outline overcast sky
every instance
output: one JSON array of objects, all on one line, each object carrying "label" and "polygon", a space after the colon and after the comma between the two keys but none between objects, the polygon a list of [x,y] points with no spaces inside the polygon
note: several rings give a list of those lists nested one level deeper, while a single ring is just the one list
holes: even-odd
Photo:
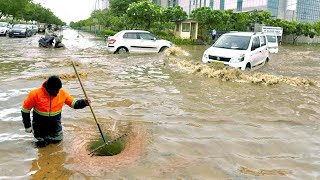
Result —
[{"label": "overcast sky", "polygon": [[80,20],[87,19],[95,8],[95,4],[96,0],[33,0],[34,3],[40,3],[43,7],[51,9],[52,12],[64,22],[68,23],[69,25],[70,21],[74,21],[75,22]]}]

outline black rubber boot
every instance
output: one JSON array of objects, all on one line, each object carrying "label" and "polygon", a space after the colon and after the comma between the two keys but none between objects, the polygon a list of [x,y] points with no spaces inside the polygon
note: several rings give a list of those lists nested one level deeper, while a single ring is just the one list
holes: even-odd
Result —
[{"label": "black rubber boot", "polygon": [[45,141],[37,141],[36,143],[35,141],[36,147],[40,148],[45,147],[49,144]]},{"label": "black rubber boot", "polygon": [[52,144],[56,144],[61,142],[63,140],[49,140],[48,143]]}]

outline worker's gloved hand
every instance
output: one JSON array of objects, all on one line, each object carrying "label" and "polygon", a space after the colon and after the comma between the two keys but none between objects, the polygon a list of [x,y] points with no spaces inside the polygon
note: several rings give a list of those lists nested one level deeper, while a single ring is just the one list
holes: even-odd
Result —
[{"label": "worker's gloved hand", "polygon": [[91,100],[90,99],[86,99],[84,100],[86,105],[87,105],[88,107],[91,102]]},{"label": "worker's gloved hand", "polygon": [[33,130],[32,127],[28,127],[30,128],[26,128],[25,131],[27,133],[32,133]]}]

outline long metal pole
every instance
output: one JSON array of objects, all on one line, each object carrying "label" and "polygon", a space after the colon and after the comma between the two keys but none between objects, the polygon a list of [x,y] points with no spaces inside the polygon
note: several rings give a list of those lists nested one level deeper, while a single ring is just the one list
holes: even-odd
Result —
[{"label": "long metal pole", "polygon": [[[99,124],[97,120],[92,107],[90,103],[89,102],[89,106],[95,121],[97,125],[102,138],[104,142],[104,144],[108,144],[107,143],[104,136]],[[76,68],[74,62],[75,61],[72,61],[72,65],[74,69],[79,82],[81,87],[86,99],[88,100],[88,97],[82,83]]]}]

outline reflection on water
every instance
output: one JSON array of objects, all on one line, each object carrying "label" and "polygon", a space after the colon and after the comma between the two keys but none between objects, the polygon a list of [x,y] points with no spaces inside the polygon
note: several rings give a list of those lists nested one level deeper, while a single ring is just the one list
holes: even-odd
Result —
[{"label": "reflection on water", "polygon": [[75,173],[75,172],[72,171],[65,168],[64,165],[66,160],[66,155],[67,153],[63,151],[63,142],[62,142],[58,144],[51,144],[48,146],[44,148],[39,148],[38,151],[38,158],[32,161],[32,166],[30,170],[31,174],[32,173],[31,177],[34,179],[67,179]]},{"label": "reflection on water", "polygon": [[[163,54],[140,54],[118,55],[106,53],[104,41],[98,41],[91,35],[68,30],[63,32],[67,49],[49,49],[39,48],[37,42],[41,35],[34,36],[30,38],[13,38],[1,37],[0,42],[0,120],[0,179],[86,179],[90,178],[105,179],[272,179],[317,179],[320,175],[319,140],[320,96],[319,84],[320,78],[319,52],[317,46],[300,46],[282,45],[278,54],[272,54],[268,64],[256,72],[245,72],[208,66],[200,63],[202,53],[208,47],[200,46],[184,46],[180,49],[172,49]],[[117,156],[107,157],[89,157],[86,149],[88,142],[98,136],[99,132],[89,109],[74,110],[66,106],[63,110],[62,117],[65,138],[62,143],[41,149],[34,148],[32,135],[24,133],[20,112],[21,104],[29,91],[40,86],[49,75],[56,74],[62,78],[63,86],[72,95],[77,98],[85,98],[71,66],[71,60],[75,61],[96,116],[104,132],[118,134],[128,132],[129,143],[127,148]]]}]

